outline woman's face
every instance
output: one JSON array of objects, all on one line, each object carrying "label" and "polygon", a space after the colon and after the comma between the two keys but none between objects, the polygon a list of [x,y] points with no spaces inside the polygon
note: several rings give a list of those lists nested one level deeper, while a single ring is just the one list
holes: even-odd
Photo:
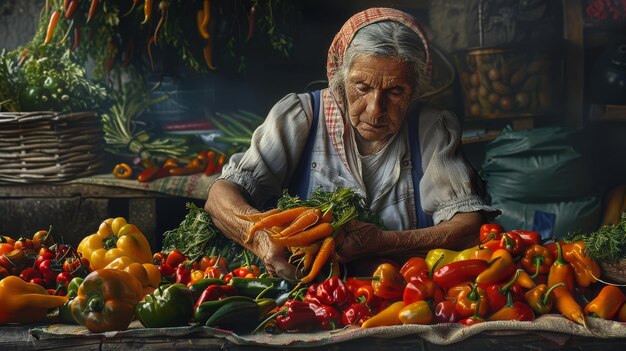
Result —
[{"label": "woman's face", "polygon": [[365,56],[355,59],[347,75],[346,82],[346,94],[350,121],[360,137],[361,141],[374,147],[374,152],[380,149],[399,129],[403,122],[415,88],[415,81],[410,64],[396,59],[385,57]]}]

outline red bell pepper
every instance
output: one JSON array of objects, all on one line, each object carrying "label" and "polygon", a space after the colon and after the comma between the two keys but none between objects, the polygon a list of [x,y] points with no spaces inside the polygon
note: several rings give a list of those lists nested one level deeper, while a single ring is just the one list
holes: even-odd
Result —
[{"label": "red bell pepper", "polygon": [[435,271],[433,274],[433,281],[439,286],[444,289],[448,289],[465,281],[471,281],[488,268],[488,264],[486,261],[479,259],[469,259],[467,260],[453,262],[443,266]]},{"label": "red bell pepper", "polygon": [[454,301],[445,300],[436,304],[434,314],[434,323],[453,323],[457,322],[461,319],[456,311],[456,306]]},{"label": "red bell pepper", "polygon": [[289,300],[284,304],[287,308],[286,315],[279,315],[276,319],[276,323],[279,328],[284,331],[295,330],[305,331],[315,329],[332,329],[336,326],[339,316],[339,312],[331,306],[318,305],[314,303],[310,303],[294,300]]},{"label": "red bell pepper", "polygon": [[424,258],[418,257],[410,257],[401,268],[400,273],[404,278],[406,282],[410,282],[411,278],[420,274],[420,272],[424,271],[429,272],[428,265]]},{"label": "red bell pepper", "polygon": [[349,325],[360,326],[368,319],[372,317],[372,313],[367,305],[363,303],[354,303],[347,308],[343,310],[342,315],[342,324],[345,326]]},{"label": "red bell pepper", "polygon": [[502,226],[498,224],[494,223],[488,223],[482,225],[479,230],[479,241],[485,243],[492,240],[497,241],[501,238],[501,235],[504,230]]},{"label": "red bell pepper", "polygon": [[508,250],[512,254],[510,255],[516,256],[522,254],[524,249],[524,245],[522,239],[517,233],[513,232],[506,232],[502,234],[500,241],[500,248]]},{"label": "red bell pepper", "polygon": [[305,295],[303,300],[306,302],[310,302],[322,305],[334,306],[340,309],[354,302],[354,297],[347,287],[343,280],[342,280],[337,277],[332,277],[318,284],[314,284],[310,286]]},{"label": "red bell pepper", "polygon": [[517,283],[518,278],[523,270],[518,269],[512,279],[508,282],[504,284],[494,284],[489,286],[485,289],[487,294],[488,309],[489,313],[493,313],[503,308],[507,302],[507,297],[511,295],[514,301],[524,301],[524,290]]},{"label": "red bell pepper", "polygon": [[431,300],[434,306],[435,305],[444,299],[444,295],[443,291],[439,285],[435,283],[430,274],[426,271],[422,271],[412,277],[405,287],[403,294],[403,300],[406,306],[417,301],[424,301]]},{"label": "red bell pepper", "polygon": [[514,301],[511,293],[509,292],[507,295],[507,301],[505,305],[499,310],[492,314],[488,319],[489,321],[504,320],[527,321],[531,321],[536,317],[533,311],[527,303],[520,301]]},{"label": "red bell pepper", "polygon": [[175,270],[175,281],[176,283],[180,283],[186,285],[191,281],[191,270],[187,268],[183,265],[179,265]]}]

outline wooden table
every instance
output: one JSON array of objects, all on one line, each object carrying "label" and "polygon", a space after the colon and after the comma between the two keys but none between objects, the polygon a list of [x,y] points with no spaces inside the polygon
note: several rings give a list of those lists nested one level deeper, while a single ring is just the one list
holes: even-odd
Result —
[{"label": "wooden table", "polygon": [[0,350],[57,350],[61,349],[84,350],[117,350],[160,349],[193,350],[200,349],[209,351],[216,350],[267,351],[290,350],[321,350],[325,351],[344,350],[360,350],[364,351],[375,350],[414,351],[421,350],[478,350],[482,351],[525,350],[582,350],[586,351],[599,350],[607,351],[612,350],[623,350],[626,345],[626,339],[603,339],[573,336],[569,337],[562,346],[541,336],[534,334],[529,334],[498,336],[479,334],[455,344],[442,346],[430,343],[418,337],[407,337],[390,339],[376,338],[366,338],[358,339],[347,342],[311,348],[246,346],[236,345],[224,339],[188,336],[179,338],[165,337],[155,337],[139,339],[135,338],[87,338],[83,337],[56,339],[37,340],[30,335],[29,329],[42,326],[38,325],[6,325],[0,326]]}]

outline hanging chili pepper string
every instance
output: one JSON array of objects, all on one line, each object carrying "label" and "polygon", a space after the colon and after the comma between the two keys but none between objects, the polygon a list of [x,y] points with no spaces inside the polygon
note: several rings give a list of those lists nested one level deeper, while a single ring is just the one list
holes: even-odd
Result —
[{"label": "hanging chili pepper string", "polygon": [[159,2],[159,9],[161,13],[161,15],[159,21],[154,32],[153,39],[156,47],[157,45],[158,47],[158,34],[161,28],[166,20],[168,11],[169,4],[165,1],[164,0]]},{"label": "hanging chili pepper string", "polygon": [[249,25],[248,30],[248,34],[246,40],[246,42],[250,41],[252,38],[254,34],[255,26],[255,15],[257,7],[257,3],[256,2],[250,7],[250,12],[248,16]]},{"label": "hanging chili pepper string", "polygon": [[56,9],[52,14],[50,18],[44,42],[44,44],[48,44],[51,40],[59,21],[60,17],[60,12]]}]

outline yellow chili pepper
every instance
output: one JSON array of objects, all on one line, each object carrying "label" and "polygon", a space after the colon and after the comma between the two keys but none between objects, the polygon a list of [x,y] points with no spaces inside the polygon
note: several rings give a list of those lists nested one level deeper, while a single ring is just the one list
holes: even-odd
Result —
[{"label": "yellow chili pepper", "polygon": [[586,327],[586,324],[583,310],[573,297],[571,293],[564,287],[559,287],[554,290],[553,293],[555,297],[554,303],[556,308],[562,315],[571,320]]},{"label": "yellow chili pepper", "polygon": [[398,301],[393,303],[369,319],[364,322],[361,327],[365,329],[365,328],[369,328],[381,326],[386,326],[399,325],[403,324],[399,316],[400,312],[405,306],[403,301]]},{"label": "yellow chili pepper", "polygon": [[552,286],[557,283],[562,282],[566,285],[563,287],[571,293],[574,287],[574,275],[572,267],[568,262],[564,260],[563,255],[562,247],[560,243],[556,242],[558,252],[558,256],[557,258],[550,268],[548,275],[547,285]]},{"label": "yellow chili pepper", "polygon": [[508,250],[504,249],[497,249],[492,255],[490,259],[491,264],[488,268],[477,276],[476,283],[481,285],[497,283],[511,276],[516,270],[513,258]]},{"label": "yellow chili pepper", "polygon": [[578,241],[563,245],[563,256],[566,261],[570,263],[574,272],[574,277],[578,286],[587,287],[591,284],[597,281],[600,276],[601,270],[599,264],[589,256],[585,254],[585,245],[583,241]]},{"label": "yellow chili pepper", "polygon": [[481,259],[489,262],[492,252],[490,249],[483,246],[478,245],[461,251],[457,251],[445,249],[433,249],[428,252],[425,258],[429,270],[433,270],[433,266],[441,259],[438,265],[439,268],[453,262],[471,259]]},{"label": "yellow chili pepper", "polygon": [[67,296],[61,296],[51,295],[40,285],[29,283],[16,276],[8,276],[0,281],[0,314],[0,324],[9,323],[33,323],[45,319],[49,309],[55,308],[61,306],[68,300]]}]

